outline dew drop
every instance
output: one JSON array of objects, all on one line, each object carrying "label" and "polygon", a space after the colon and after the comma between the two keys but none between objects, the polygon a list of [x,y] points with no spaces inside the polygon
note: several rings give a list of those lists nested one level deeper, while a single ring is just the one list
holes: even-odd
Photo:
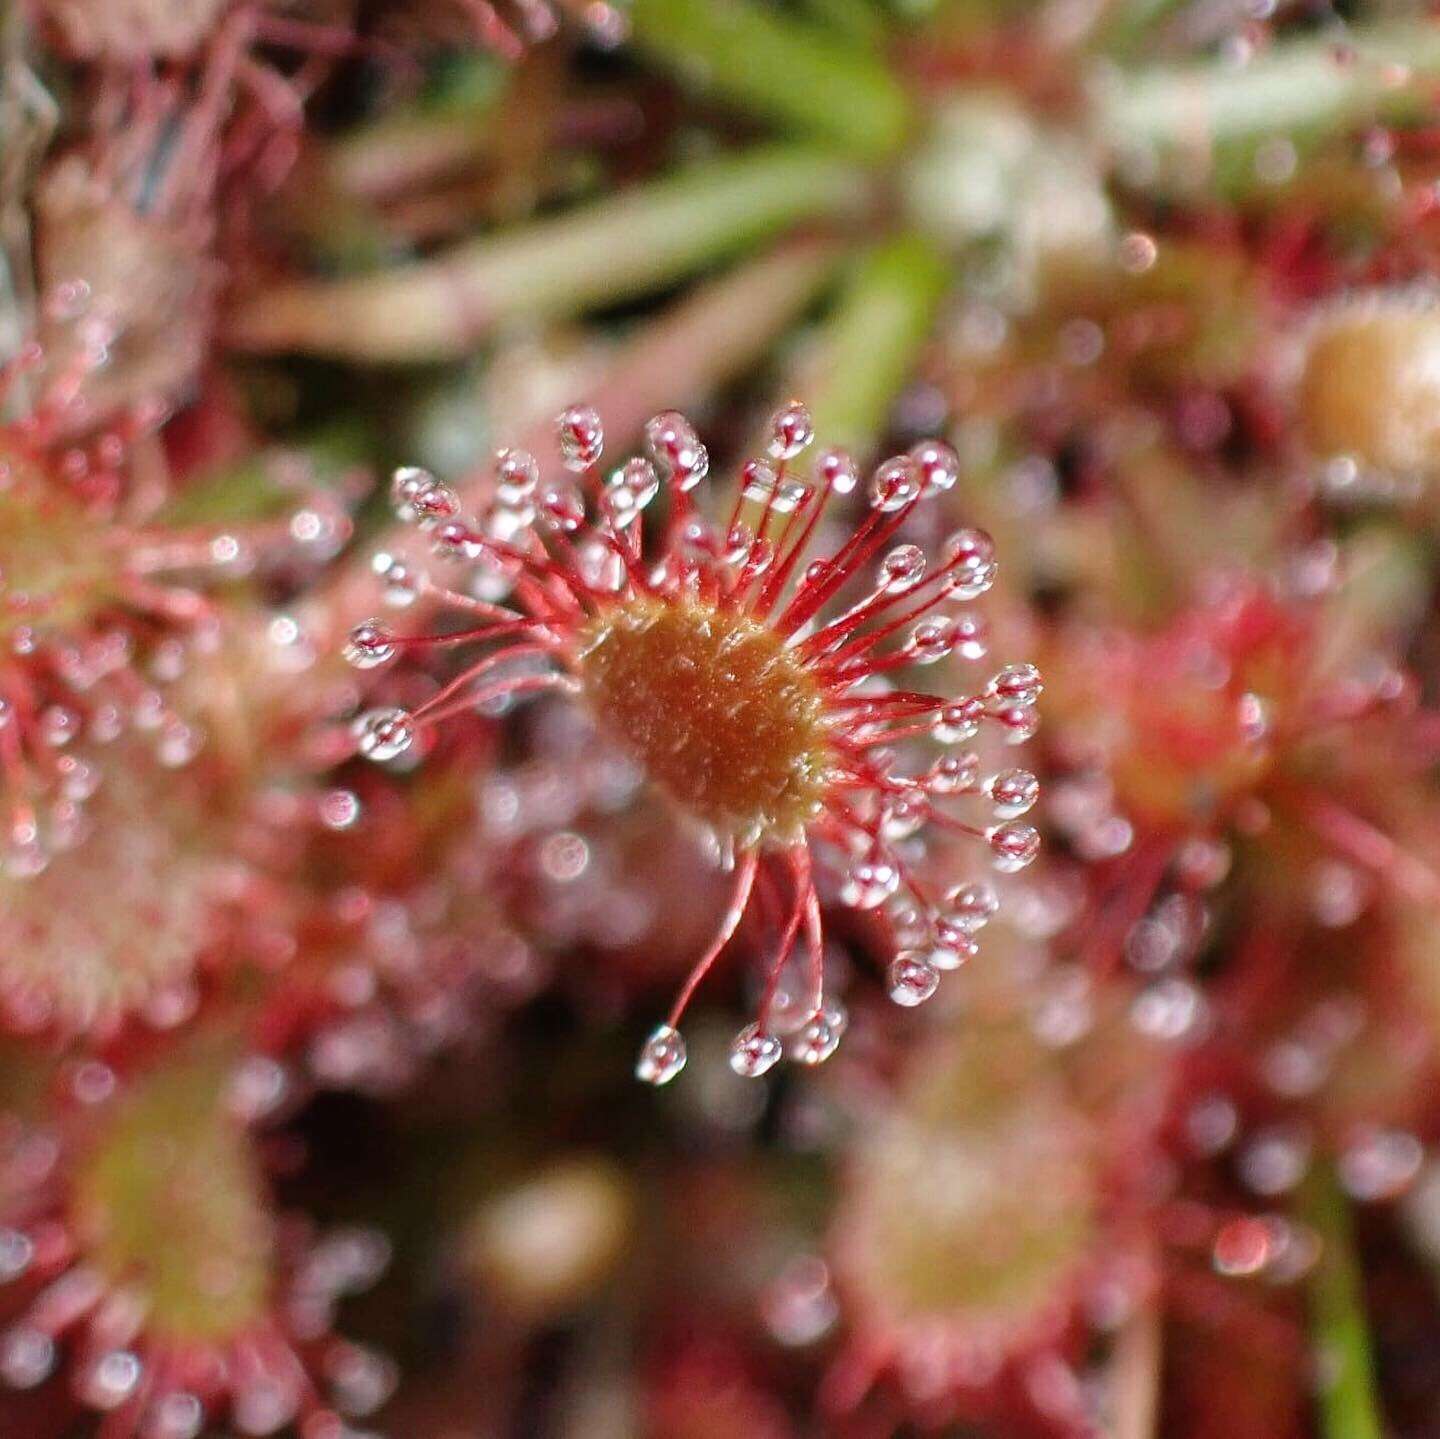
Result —
[{"label": "dew drop", "polygon": [[611,476],[605,498],[610,517],[617,528],[627,528],[655,498],[659,489],[659,478],[650,462],[639,458],[633,458]]},{"label": "dew drop", "polygon": [[895,512],[914,502],[921,494],[921,484],[915,464],[908,456],[897,456],[883,462],[872,475],[869,486],[870,506],[882,512]]},{"label": "dew drop", "polygon": [[384,708],[370,711],[358,718],[353,727],[359,750],[363,756],[377,762],[383,762],[397,757],[409,748],[414,739],[415,729],[413,719],[407,711],[399,708]]},{"label": "dew drop", "polygon": [[550,486],[542,494],[540,505],[542,512],[555,527],[564,533],[573,533],[584,523],[585,511],[583,502],[578,494],[568,486]]},{"label": "dew drop", "polygon": [[356,668],[369,669],[382,665],[394,656],[396,648],[391,636],[378,620],[372,619],[358,624],[351,631],[342,650],[347,662]]},{"label": "dew drop", "polygon": [[196,1439],[203,1427],[205,1417],[203,1405],[195,1395],[181,1392],[166,1395],[159,1399],[148,1412],[143,1431],[144,1439]]},{"label": "dew drop", "polygon": [[1345,1148],[1338,1161],[1337,1171],[1341,1184],[1354,1199],[1363,1202],[1375,1202],[1391,1200],[1401,1195],[1418,1176],[1424,1157],[1423,1146],[1415,1136],[1402,1130],[1366,1129]]},{"label": "dew drop", "polygon": [[591,406],[578,405],[567,408],[557,419],[557,429],[562,462],[571,472],[582,473],[597,463],[603,453],[604,441],[603,426],[598,412]]},{"label": "dew drop", "polygon": [[932,724],[932,734],[937,741],[947,745],[965,742],[974,738],[986,713],[985,703],[975,697],[965,697],[945,706],[938,712]]},{"label": "dew drop", "polygon": [[897,892],[900,882],[900,874],[895,866],[886,861],[860,861],[852,866],[846,875],[841,892],[842,903],[858,909],[875,909]]},{"label": "dew drop", "polygon": [[952,971],[958,969],[978,954],[979,946],[965,927],[951,915],[938,915],[934,923],[934,943],[930,947],[928,953],[929,962],[939,971]]},{"label": "dew drop", "polygon": [[954,621],[947,616],[932,616],[918,620],[906,641],[905,649],[908,656],[916,665],[926,665],[936,663],[944,659],[954,651],[959,639],[959,631]]},{"label": "dew drop", "polygon": [[76,1385],[77,1393],[83,1402],[101,1410],[112,1410],[126,1402],[134,1392],[142,1374],[142,1367],[136,1355],[127,1351],[112,1351],[101,1356],[77,1376]]},{"label": "dew drop", "polygon": [[1038,779],[1028,771],[1016,768],[999,772],[988,781],[986,788],[990,796],[996,815],[1002,819],[1014,819],[1025,814],[1032,808],[1039,797],[1040,787]]},{"label": "dew drop", "polygon": [[396,469],[391,479],[390,496],[392,507],[399,518],[405,521],[413,521],[419,516],[413,501],[427,486],[436,483],[434,477],[426,470],[416,467],[407,466]]},{"label": "dew drop", "polygon": [[0,1231],[0,1283],[7,1283],[17,1278],[27,1270],[34,1253],[34,1243],[28,1235],[18,1229],[8,1228]]},{"label": "dew drop", "polygon": [[848,1025],[848,1017],[839,1002],[829,1001],[818,1014],[813,1015],[790,1039],[788,1045],[788,1057],[794,1062],[813,1067],[824,1062],[834,1054]]},{"label": "dew drop", "polygon": [[976,529],[963,529],[953,533],[947,540],[943,550],[946,569],[944,581],[944,591],[966,600],[977,598],[987,592],[993,584],[997,571],[993,542],[986,532]]},{"label": "dew drop", "polygon": [[827,486],[834,494],[850,494],[858,485],[860,477],[858,468],[852,456],[846,451],[839,449],[828,449],[820,452],[815,461],[814,470],[817,479]]},{"label": "dew drop", "polygon": [[417,523],[424,529],[430,529],[443,522],[456,519],[460,511],[459,499],[453,490],[436,480],[432,479],[416,489],[409,502]]},{"label": "dew drop", "polygon": [[954,754],[946,754],[937,759],[926,774],[924,781],[925,788],[932,794],[949,795],[972,791],[978,783],[980,763],[979,758],[975,753],[967,751]]},{"label": "dew drop", "polygon": [[895,1003],[905,1007],[915,1007],[930,999],[937,990],[940,980],[940,973],[925,956],[913,951],[906,951],[896,956],[889,967],[887,976],[890,997]]},{"label": "dew drop", "polygon": [[977,933],[986,926],[999,910],[999,899],[991,885],[983,882],[969,882],[956,887],[946,895],[946,901],[950,914],[967,933]]},{"label": "dew drop", "polygon": [[373,558],[372,567],[382,584],[382,595],[386,603],[396,608],[404,608],[412,604],[419,595],[422,584],[422,578],[404,561],[387,553],[380,553]]},{"label": "dew drop", "polygon": [[515,449],[500,449],[495,456],[496,497],[501,504],[511,507],[522,507],[534,495],[539,483],[539,466],[533,455],[526,451]]},{"label": "dew drop", "polygon": [[782,461],[794,460],[814,439],[813,421],[807,406],[797,401],[792,401],[775,412],[771,418],[769,426],[770,433],[766,450],[772,458]]},{"label": "dew drop", "polygon": [[898,595],[912,589],[923,579],[926,568],[926,558],[924,552],[915,544],[903,544],[894,548],[885,555],[879,567],[879,586],[885,593]]},{"label": "dew drop", "polygon": [[994,855],[994,868],[1003,873],[1015,873],[1027,867],[1037,855],[1040,845],[1039,831],[1027,824],[1012,822],[998,826],[989,833],[987,837]]},{"label": "dew drop", "polygon": [[908,453],[918,472],[924,493],[929,494],[951,490],[958,479],[960,471],[960,460],[954,449],[943,442],[933,439],[919,442]]},{"label": "dew drop", "polygon": [[47,1334],[31,1326],[21,1324],[11,1328],[0,1337],[0,1375],[9,1386],[18,1389],[30,1389],[42,1383],[52,1372],[56,1355],[54,1342]]},{"label": "dew drop", "polygon": [[739,1076],[753,1078],[764,1076],[782,1057],[783,1047],[778,1037],[762,1031],[758,1023],[752,1023],[741,1030],[736,1036],[731,1046],[729,1058],[730,1067]]},{"label": "dew drop", "polygon": [[676,411],[667,411],[653,417],[645,424],[644,435],[646,449],[654,463],[667,475],[674,486],[683,492],[693,489],[708,472],[709,464],[708,454],[690,422]]},{"label": "dew drop", "polygon": [[687,1055],[685,1043],[681,1035],[673,1028],[662,1024],[654,1030],[642,1047],[635,1071],[638,1080],[658,1087],[671,1081],[685,1066]]},{"label": "dew drop", "polygon": [[810,496],[809,486],[798,480],[778,477],[773,469],[763,461],[751,460],[743,467],[741,479],[743,497],[748,501],[765,504],[777,514],[791,514]]},{"label": "dew drop", "polygon": [[1033,706],[1019,706],[1011,705],[991,712],[991,718],[1001,726],[1006,744],[1016,745],[1026,742],[1038,732],[1040,722],[1038,712]]},{"label": "dew drop", "polygon": [[1033,664],[1025,663],[1005,666],[992,678],[987,688],[987,693],[1004,704],[1023,708],[1035,706],[1043,690],[1043,684],[1039,670]]}]

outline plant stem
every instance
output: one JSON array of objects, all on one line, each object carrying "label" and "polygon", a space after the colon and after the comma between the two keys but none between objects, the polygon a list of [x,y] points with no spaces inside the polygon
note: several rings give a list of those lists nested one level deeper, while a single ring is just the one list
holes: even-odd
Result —
[{"label": "plant stem", "polygon": [[539,222],[455,247],[432,259],[365,277],[291,284],[264,292],[240,306],[232,321],[232,341],[249,350],[317,353],[372,363],[437,361],[462,355],[506,321],[563,316],[655,291],[763,237],[808,220],[835,217],[856,208],[867,190],[864,176],[849,162],[811,147],[787,145],[759,148],[740,158],[714,160]]},{"label": "plant stem", "polygon": [[881,437],[893,402],[912,375],[917,354],[932,331],[936,311],[948,287],[951,271],[940,253],[918,236],[906,235],[879,244],[858,259],[843,286],[810,362],[804,366],[803,393],[811,409],[819,443],[847,448],[862,462],[869,458]]},{"label": "plant stem", "polygon": [[1330,36],[1283,42],[1239,68],[1216,61],[1105,72],[1092,86],[1092,101],[1100,136],[1121,152],[1204,154],[1228,146],[1252,146],[1277,137],[1304,138],[1337,131],[1369,120],[1396,120],[1424,112],[1429,100],[1419,82],[1440,75],[1440,25],[1423,21],[1400,21]]},{"label": "plant stem", "polygon": [[859,156],[876,159],[892,154],[903,143],[911,124],[911,105],[899,81],[875,55],[838,39],[832,31],[786,17],[751,0],[633,0],[632,25],[635,42],[699,87],[748,111],[803,134],[822,139]]},{"label": "plant stem", "polygon": [[1312,1344],[1322,1373],[1319,1406],[1323,1439],[1383,1439],[1384,1432],[1378,1405],[1372,1355],[1348,1202],[1329,1167],[1316,1165],[1300,1195],[1302,1215],[1320,1237],[1323,1252],[1308,1287]]}]

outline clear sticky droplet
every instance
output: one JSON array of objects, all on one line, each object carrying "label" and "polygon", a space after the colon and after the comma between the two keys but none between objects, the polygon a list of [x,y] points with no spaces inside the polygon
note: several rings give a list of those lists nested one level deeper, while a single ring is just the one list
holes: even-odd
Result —
[{"label": "clear sticky droplet", "polygon": [[363,756],[377,762],[388,761],[405,752],[412,744],[415,734],[414,721],[407,711],[394,707],[372,710],[358,718],[353,728],[359,750]]},{"label": "clear sticky droplet", "polygon": [[658,1087],[671,1081],[684,1068],[687,1058],[686,1046],[682,1036],[672,1026],[662,1025],[654,1030],[642,1047],[635,1071],[638,1080]]},{"label": "clear sticky droplet", "polygon": [[731,1046],[729,1061],[731,1069],[739,1076],[756,1079],[768,1072],[782,1058],[783,1048],[780,1040],[777,1036],[763,1032],[758,1023],[752,1023],[738,1033]]}]

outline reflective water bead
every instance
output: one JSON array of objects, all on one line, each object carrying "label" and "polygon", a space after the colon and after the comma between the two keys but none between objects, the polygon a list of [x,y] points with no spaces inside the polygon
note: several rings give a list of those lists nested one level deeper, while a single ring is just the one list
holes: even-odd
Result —
[{"label": "reflective water bead", "polygon": [[887,908],[891,935],[898,948],[915,948],[925,943],[930,937],[930,920],[927,910],[907,896],[893,901]]},{"label": "reflective water bead", "polygon": [[54,1342],[47,1334],[36,1328],[24,1324],[11,1327],[0,1338],[0,1375],[9,1386],[18,1389],[34,1388],[48,1378],[53,1369],[56,1353]]},{"label": "reflective water bead", "polygon": [[1040,845],[1040,834],[1033,826],[1017,822],[1011,822],[998,826],[989,833],[988,840],[993,852],[995,868],[1003,873],[1012,873],[1020,871],[1030,864],[1037,855]]},{"label": "reflective water bead", "polygon": [[526,451],[506,448],[498,451],[495,458],[496,497],[503,505],[516,506],[522,505],[534,495],[539,483],[540,474],[538,462],[533,455]]},{"label": "reflective water bead", "polygon": [[372,1414],[390,1398],[398,1382],[398,1368],[392,1359],[352,1342],[334,1346],[326,1357],[325,1366],[333,1400],[337,1408],[350,1417],[359,1417]]},{"label": "reflective water bead", "polygon": [[296,1383],[260,1377],[234,1395],[232,1406],[232,1423],[243,1432],[259,1436],[272,1435],[291,1422],[301,1405],[302,1396]]},{"label": "reflective water bead", "polygon": [[741,475],[743,497],[747,500],[768,505],[775,513],[786,514],[794,512],[808,497],[810,490],[804,482],[789,478],[780,478],[768,464],[759,460],[746,462]]},{"label": "reflective water bead", "polygon": [[407,711],[399,708],[385,708],[370,711],[358,718],[353,727],[360,753],[365,757],[378,762],[390,760],[405,752],[413,742],[415,731],[413,719]]},{"label": "reflective water bead", "polygon": [[930,816],[930,807],[922,793],[910,793],[892,797],[884,804],[880,825],[882,835],[888,840],[895,841],[907,838],[921,829]]},{"label": "reflective water bead", "polygon": [[133,1394],[142,1376],[142,1367],[136,1355],[124,1350],[105,1353],[81,1370],[76,1379],[76,1390],[82,1401],[97,1409],[106,1410],[117,1408]]},{"label": "reflective water bead", "polygon": [[423,528],[429,529],[442,522],[456,518],[460,511],[460,502],[454,491],[432,478],[429,482],[417,488],[411,497],[409,502],[417,523]]},{"label": "reflective water bead", "polygon": [[948,704],[939,710],[932,724],[932,733],[935,739],[943,744],[954,744],[970,740],[976,735],[986,711],[984,703],[975,697],[965,697]]},{"label": "reflective water bead", "polygon": [[415,601],[422,587],[422,578],[404,561],[383,551],[374,557],[371,567],[382,583],[382,595],[386,603],[396,608],[407,607]]},{"label": "reflective water bead", "polygon": [[611,476],[605,497],[608,508],[616,527],[627,528],[654,499],[659,489],[659,478],[653,466],[645,459],[633,458]]},{"label": "reflective water bead", "polygon": [[666,411],[647,420],[644,430],[645,446],[653,461],[681,492],[693,489],[708,472],[709,464],[708,453],[690,422],[676,411]]},{"label": "reflective water bead", "polygon": [[921,494],[921,485],[916,466],[908,456],[897,456],[883,462],[872,475],[869,486],[869,496],[872,507],[883,512],[894,512],[914,502]]},{"label": "reflective water bead", "polygon": [[958,969],[978,954],[979,946],[961,922],[951,915],[941,915],[936,918],[934,928],[934,942],[928,953],[929,962],[937,969],[947,971]]},{"label": "reflective water bead", "polygon": [[466,523],[456,520],[449,520],[437,526],[431,535],[431,552],[440,559],[462,562],[478,560],[483,548],[482,540]]},{"label": "reflective water bead", "polygon": [[603,454],[604,440],[603,426],[598,412],[592,406],[574,405],[565,410],[557,420],[558,439],[562,462],[567,469],[579,474],[595,464]]},{"label": "reflective water bead", "polygon": [[906,951],[896,956],[889,967],[887,976],[890,998],[903,1007],[916,1007],[931,998],[939,986],[940,972],[922,955],[913,951]]},{"label": "reflective water bead", "polygon": [[788,1054],[791,1061],[812,1067],[822,1063],[834,1054],[847,1027],[848,1018],[842,1006],[832,1001],[826,1004],[819,1013],[813,1015],[789,1041]]},{"label": "reflective water bead", "polygon": [[933,763],[925,778],[925,788],[934,794],[957,794],[971,791],[977,786],[980,764],[979,758],[974,752],[943,755]]},{"label": "reflective water bead", "polygon": [[974,615],[965,615],[954,620],[957,652],[962,659],[973,661],[984,658],[988,651],[988,635],[984,621]]},{"label": "reflective water bead", "polygon": [[1038,668],[1031,663],[1009,665],[1001,669],[989,682],[987,693],[1005,704],[1023,707],[1029,707],[1035,705],[1043,691],[1042,679]]},{"label": "reflective water bead", "polygon": [[8,1283],[23,1274],[29,1266],[34,1253],[34,1243],[28,1235],[17,1229],[0,1229],[0,1283]]},{"label": "reflective water bead", "polygon": [[775,412],[770,421],[770,435],[767,446],[768,453],[774,459],[786,461],[796,458],[814,439],[813,421],[807,406],[797,401],[792,401]]},{"label": "reflective water bead", "polygon": [[947,893],[946,902],[950,915],[969,933],[977,933],[993,918],[1000,908],[999,898],[992,886],[984,882],[969,882],[958,886]]},{"label": "reflective water bead", "polygon": [[1342,1186],[1356,1200],[1371,1203],[1395,1199],[1407,1189],[1418,1174],[1425,1157],[1423,1146],[1415,1136],[1403,1130],[1365,1128],[1347,1144],[1337,1163],[1337,1170]]},{"label": "reflective water bead", "polygon": [[397,649],[391,637],[378,621],[372,619],[355,626],[348,637],[343,650],[344,657],[348,663],[357,668],[368,669],[377,667],[392,658]]},{"label": "reflective water bead", "polygon": [[875,861],[862,861],[852,866],[846,875],[841,893],[842,902],[851,907],[861,909],[874,909],[898,891],[901,876],[895,866],[884,860]]},{"label": "reflective water bead", "polygon": [[565,533],[571,533],[580,528],[585,518],[584,503],[574,489],[568,486],[549,486],[541,496],[540,509],[555,527]]},{"label": "reflective water bead", "polygon": [[825,484],[836,494],[847,494],[852,492],[859,482],[859,470],[852,456],[846,451],[839,449],[827,449],[820,452],[814,463],[814,474],[817,480]]},{"label": "reflective water bead", "polygon": [[658,1087],[669,1082],[684,1068],[687,1057],[686,1047],[682,1036],[669,1025],[661,1025],[654,1030],[642,1047],[635,1071],[637,1079]]},{"label": "reflective water bead", "polygon": [[612,544],[597,539],[582,546],[578,555],[580,571],[587,584],[598,590],[617,593],[624,587],[627,574],[624,558]]},{"label": "reflective water bead", "polygon": [[926,557],[922,549],[913,544],[902,544],[889,551],[882,560],[879,569],[879,587],[885,592],[891,594],[901,594],[912,588],[923,579],[926,568]]},{"label": "reflective water bead", "polygon": [[769,1071],[782,1057],[783,1047],[779,1038],[763,1031],[757,1023],[752,1023],[739,1032],[732,1043],[729,1059],[731,1069],[740,1077],[757,1078]]},{"label": "reflective water bead", "polygon": [[1039,715],[1036,707],[1011,705],[991,711],[991,718],[1001,726],[1006,743],[1016,745],[1026,742],[1037,733],[1040,723]]},{"label": "reflective water bead", "polygon": [[921,665],[936,663],[945,658],[955,649],[959,636],[956,624],[949,616],[930,616],[917,622],[906,641],[905,650],[910,659],[915,663]]},{"label": "reflective water bead", "polygon": [[988,534],[978,529],[963,529],[951,535],[945,544],[944,555],[947,568],[944,584],[945,591],[963,599],[974,599],[988,591],[993,584],[997,571],[993,542]]},{"label": "reflective water bead", "polygon": [[142,1433],[145,1439],[197,1439],[203,1428],[205,1419],[204,1408],[197,1396],[184,1392],[167,1394],[158,1399],[148,1412]]},{"label": "reflective water bead", "polygon": [[517,505],[502,504],[498,501],[486,507],[480,518],[482,541],[487,540],[502,544],[512,544],[534,523],[536,509],[528,503]]},{"label": "reflective water bead", "polygon": [[911,448],[909,454],[916,467],[925,494],[951,490],[958,479],[960,470],[960,460],[954,449],[942,441],[931,439],[920,442]]},{"label": "reflective water bead", "polygon": [[433,475],[420,467],[406,466],[395,470],[391,479],[390,496],[392,507],[399,518],[406,521],[414,521],[418,516],[413,504],[414,499],[426,486],[436,483]]},{"label": "reflective water bead", "polygon": [[986,786],[997,816],[1003,819],[1013,819],[1022,816],[1032,808],[1039,797],[1040,787],[1038,779],[1030,772],[1016,768],[1002,771],[991,777]]}]

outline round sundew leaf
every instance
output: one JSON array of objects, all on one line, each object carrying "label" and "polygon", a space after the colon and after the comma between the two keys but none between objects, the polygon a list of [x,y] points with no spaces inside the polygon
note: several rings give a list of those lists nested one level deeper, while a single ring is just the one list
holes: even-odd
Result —
[{"label": "round sundew leaf", "polygon": [[240,1335],[264,1318],[271,1299],[275,1242],[259,1168],[250,1140],[223,1102],[228,1069],[221,1056],[204,1051],[152,1071],[96,1117],[96,1126],[71,1182],[70,1218],[81,1253],[112,1285],[134,1290],[143,1302],[151,1334],[174,1342],[223,1343]]},{"label": "round sundew leaf", "polygon": [[663,603],[642,599],[623,602],[602,613],[582,647],[584,692],[598,723],[637,758],[649,776],[684,809],[722,834],[748,839],[774,834],[789,836],[801,831],[821,805],[830,752],[819,685],[777,632],[743,614],[692,602]]},{"label": "round sundew leaf", "polygon": [[1089,1122],[1070,1099],[1058,1062],[1020,1022],[983,1023],[932,1042],[912,1056],[892,1108],[858,1145],[838,1219],[835,1250],[837,1270],[867,1326],[886,1334],[901,1355],[910,1336],[945,1334],[960,1351],[974,1346],[1007,1355],[1043,1330],[1065,1304],[1096,1243],[1099,1178]]},{"label": "round sundew leaf", "polygon": [[215,871],[213,853],[193,817],[179,807],[174,778],[131,756],[111,752],[105,756],[104,776],[86,811],[87,834],[75,847],[54,855],[41,873],[21,878],[0,873],[0,998],[17,1024],[69,1033],[111,1028],[119,1019],[142,1010],[158,994],[189,979],[212,932]]}]

